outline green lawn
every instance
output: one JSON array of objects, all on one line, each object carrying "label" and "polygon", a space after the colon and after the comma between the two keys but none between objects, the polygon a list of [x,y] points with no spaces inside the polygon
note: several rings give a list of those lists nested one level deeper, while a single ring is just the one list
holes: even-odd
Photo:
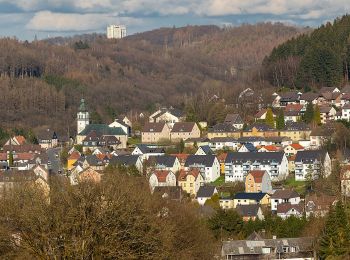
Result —
[{"label": "green lawn", "polygon": [[296,181],[293,176],[293,178],[289,178],[284,182],[284,186],[287,188],[292,188],[296,191],[301,194],[304,194],[306,190],[306,183],[303,181]]},{"label": "green lawn", "polygon": [[213,182],[211,183],[216,186],[220,186],[225,183],[225,176],[221,176]]},{"label": "green lawn", "polygon": [[128,139],[128,144],[130,145],[134,145],[142,143],[141,142],[141,138],[139,137],[132,137]]}]

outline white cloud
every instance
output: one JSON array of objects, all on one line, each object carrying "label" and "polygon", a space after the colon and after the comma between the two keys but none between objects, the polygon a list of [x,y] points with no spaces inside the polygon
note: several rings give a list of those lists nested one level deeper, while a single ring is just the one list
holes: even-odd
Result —
[{"label": "white cloud", "polygon": [[139,19],[128,17],[116,17],[109,14],[93,14],[91,13],[87,14],[65,13],[55,13],[48,11],[43,11],[36,13],[26,26],[27,29],[39,31],[91,31],[98,30],[104,28],[107,24],[116,23],[122,24],[135,25],[139,24],[142,21]]}]

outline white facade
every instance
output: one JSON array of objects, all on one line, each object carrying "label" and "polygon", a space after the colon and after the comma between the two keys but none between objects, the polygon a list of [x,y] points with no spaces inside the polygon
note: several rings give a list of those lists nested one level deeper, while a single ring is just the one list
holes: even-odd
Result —
[{"label": "white facade", "polygon": [[126,32],[126,27],[123,25],[111,25],[107,26],[107,38],[110,39],[120,39],[126,37],[127,33]]},{"label": "white facade", "polygon": [[171,171],[168,171],[168,173],[164,181],[160,180],[157,175],[157,172],[154,173],[150,176],[149,183],[152,190],[153,191],[155,187],[164,186],[168,187],[169,186],[176,186],[176,178],[175,174]]},{"label": "white facade", "polygon": [[207,166],[203,164],[189,165],[189,167],[185,167],[186,172],[192,168],[196,168],[199,169],[199,170],[202,175],[204,179],[204,183],[209,183],[214,181],[218,178],[220,177],[220,164],[217,158],[215,158],[215,159],[212,166],[208,167],[205,167]]},{"label": "white facade", "polygon": [[210,144],[210,148],[213,150],[220,150],[226,148],[233,150],[237,150],[239,145],[239,143],[235,140],[228,140],[224,141],[225,140],[221,141],[211,141]]},{"label": "white facade", "polygon": [[285,203],[289,203],[293,205],[298,205],[301,200],[299,195],[298,197],[288,198],[272,198],[270,199],[271,207],[271,211],[277,211],[277,206],[280,204]]},{"label": "white facade", "polygon": [[[269,175],[272,181],[276,181],[283,180],[287,177],[289,173],[288,168],[288,160],[284,153],[282,159],[280,162],[273,160],[265,160],[259,161],[254,159],[243,162],[238,162],[234,161],[225,163],[225,182],[234,182],[238,181],[243,182],[248,173],[252,170],[262,170],[266,171]],[[267,154],[274,154],[271,152]],[[258,154],[263,154],[261,153],[255,153]]]},{"label": "white facade", "polygon": [[295,180],[300,181],[304,181],[307,179],[307,175],[310,174],[312,179],[317,179],[323,173],[324,177],[328,177],[330,175],[331,171],[331,161],[330,157],[328,153],[326,153],[325,156],[323,163],[319,160],[315,160],[311,162],[299,162],[295,161]]},{"label": "white facade", "polygon": [[88,124],[89,126],[89,112],[86,111],[86,112],[79,111],[77,114],[77,134],[81,133],[86,127]]}]

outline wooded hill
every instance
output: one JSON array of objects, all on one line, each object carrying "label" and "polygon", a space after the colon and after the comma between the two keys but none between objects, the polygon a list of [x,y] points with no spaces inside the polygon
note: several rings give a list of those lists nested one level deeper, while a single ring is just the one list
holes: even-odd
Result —
[{"label": "wooded hill", "polygon": [[274,49],[269,57],[265,59],[264,64],[266,78],[276,86],[294,87],[307,89],[312,88],[326,86],[340,86],[349,79],[350,71],[349,67],[350,59],[350,16],[346,15],[340,18],[337,18],[334,22],[323,25],[309,34],[304,34],[289,40]]},{"label": "wooded hill", "polygon": [[260,74],[260,65],[264,57],[270,53],[274,47],[305,30],[278,24],[265,23],[224,29],[214,26],[190,26],[182,28],[164,28],[131,36],[121,40],[108,40],[102,35],[86,35],[69,38],[56,38],[43,41],[25,42],[7,38],[0,40],[0,88],[3,98],[0,105],[3,126],[17,126],[34,127],[47,125],[57,129],[69,126],[75,129],[75,114],[80,98],[85,97],[93,114],[93,121],[111,120],[117,115],[130,111],[153,110],[157,104],[179,107],[183,108],[184,102],[190,97],[204,93],[208,96],[215,94],[231,102],[240,90],[247,87],[259,89],[267,85]]}]

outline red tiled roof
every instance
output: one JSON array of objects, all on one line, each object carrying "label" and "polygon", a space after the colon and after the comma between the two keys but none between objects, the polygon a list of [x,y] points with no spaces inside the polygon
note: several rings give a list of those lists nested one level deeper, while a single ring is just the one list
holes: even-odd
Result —
[{"label": "red tiled roof", "polygon": [[294,143],[290,145],[292,147],[296,150],[300,150],[305,148],[301,145],[297,143]]},{"label": "red tiled roof", "polygon": [[26,141],[25,137],[24,137],[20,135],[19,136],[15,136],[14,139],[16,139],[19,144],[21,145],[25,143]]},{"label": "red tiled roof", "polygon": [[276,146],[272,145],[271,145],[264,146],[265,149],[269,151],[278,151],[279,150]]},{"label": "red tiled roof", "polygon": [[267,110],[265,109],[261,109],[260,111],[255,114],[255,118],[259,118],[267,112]]},{"label": "red tiled roof", "polygon": [[221,162],[225,162],[227,155],[227,153],[223,153],[217,156],[217,157],[220,163]]},{"label": "red tiled roof", "polygon": [[33,159],[35,154],[31,153],[16,153],[14,156],[14,160],[31,160]]},{"label": "red tiled roof", "polygon": [[78,151],[74,151],[68,158],[68,160],[78,160],[81,156],[81,155]]},{"label": "red tiled roof", "polygon": [[261,170],[253,170],[248,173],[251,174],[254,179],[254,182],[257,183],[261,183],[262,181],[262,179],[265,173],[265,171]]},{"label": "red tiled roof", "polygon": [[0,153],[0,160],[3,161],[7,160],[7,153]]},{"label": "red tiled roof", "polygon": [[178,178],[179,181],[183,181],[186,180],[187,176],[190,175],[194,176],[196,180],[197,178],[198,177],[200,173],[198,169],[192,169],[188,171],[186,171],[182,169],[183,170],[180,170]]},{"label": "red tiled roof", "polygon": [[190,154],[172,154],[170,155],[174,156],[178,158],[180,162],[185,162],[187,159],[189,155]]},{"label": "red tiled roof", "polygon": [[296,104],[289,104],[285,107],[285,111],[296,111],[298,112],[302,110],[303,106],[304,105]]},{"label": "red tiled roof", "polygon": [[168,175],[170,171],[164,170],[158,170],[153,173],[156,175],[156,176],[159,182],[166,182],[166,178]]}]

